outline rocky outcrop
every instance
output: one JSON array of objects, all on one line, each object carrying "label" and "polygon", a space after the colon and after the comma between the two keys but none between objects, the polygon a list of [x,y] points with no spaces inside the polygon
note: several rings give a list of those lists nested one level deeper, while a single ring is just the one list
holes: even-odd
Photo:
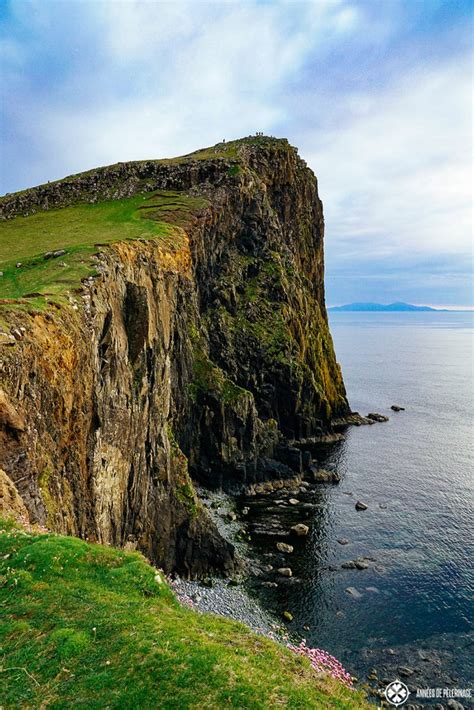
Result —
[{"label": "rocky outcrop", "polygon": [[0,517],[8,520],[12,519],[16,522],[22,525],[28,525],[29,521],[28,513],[23,501],[16,488],[11,480],[1,468],[0,471]]},{"label": "rocky outcrop", "polygon": [[[1,315],[6,338],[0,341],[3,391],[0,400],[0,464],[18,489],[32,519],[55,530],[111,544],[138,548],[163,567],[193,576],[215,569],[230,573],[235,563],[233,548],[221,538],[195,493],[192,478],[236,488],[252,486],[269,478],[292,477],[302,469],[305,452],[294,443],[331,434],[331,422],[349,411],[328,328],[324,299],[323,216],[314,175],[285,140],[239,141],[230,155],[192,156],[176,162],[156,161],[119,164],[3,198],[0,207],[4,219],[51,208],[166,189],[202,197],[202,206],[180,223],[179,238],[173,243],[158,240],[119,242],[97,249],[97,277],[86,279],[64,302],[52,301],[46,310],[35,310],[26,297],[20,304],[3,303]],[[15,330],[22,337],[8,337]]]}]

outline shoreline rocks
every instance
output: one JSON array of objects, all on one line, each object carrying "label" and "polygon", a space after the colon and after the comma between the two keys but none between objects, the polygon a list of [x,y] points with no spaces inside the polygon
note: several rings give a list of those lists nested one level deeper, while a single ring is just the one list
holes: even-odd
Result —
[{"label": "shoreline rocks", "polygon": [[[372,425],[377,422],[381,423],[389,421],[389,417],[376,412],[369,413],[365,417],[358,412],[354,411],[345,416],[333,419],[331,423],[333,429],[337,432],[343,430],[349,426],[355,426],[357,427],[367,425]],[[396,405],[392,405],[391,409],[394,411],[402,411],[405,409]]]},{"label": "shoreline rocks", "polygon": [[286,554],[290,554],[293,552],[294,548],[293,546],[283,542],[279,542],[276,544],[276,548],[281,552]]},{"label": "shoreline rocks", "polygon": [[314,466],[309,466],[309,472],[313,482],[318,483],[339,483],[341,479],[340,475],[335,471],[323,469],[319,469]]},{"label": "shoreline rocks", "polygon": [[299,537],[308,535],[309,531],[309,527],[307,525],[300,523],[298,523],[290,528],[290,531]]},{"label": "shoreline rocks", "polygon": [[368,505],[361,501],[357,501],[355,505],[355,509],[358,511],[363,511],[368,509]]},{"label": "shoreline rocks", "polygon": [[389,421],[389,417],[386,416],[379,413],[369,413],[366,417],[372,420],[372,421],[381,423]]}]

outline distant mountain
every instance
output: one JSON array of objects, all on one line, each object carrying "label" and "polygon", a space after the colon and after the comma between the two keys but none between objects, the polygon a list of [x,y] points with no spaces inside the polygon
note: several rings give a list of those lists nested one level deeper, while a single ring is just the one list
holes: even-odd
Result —
[{"label": "distant mountain", "polygon": [[437,309],[426,306],[418,306],[401,302],[396,302],[389,304],[383,304],[367,302],[368,303],[353,303],[340,306],[335,306],[328,309],[330,311],[362,311],[391,312],[424,311],[422,312],[431,311],[439,311],[445,309]]}]

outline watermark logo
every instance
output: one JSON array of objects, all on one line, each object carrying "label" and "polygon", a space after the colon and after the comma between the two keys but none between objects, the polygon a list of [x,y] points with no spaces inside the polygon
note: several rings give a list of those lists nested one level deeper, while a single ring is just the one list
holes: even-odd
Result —
[{"label": "watermark logo", "polygon": [[404,704],[407,700],[410,693],[407,686],[403,682],[396,680],[387,685],[385,692],[385,696],[388,702],[392,705],[398,707]]}]

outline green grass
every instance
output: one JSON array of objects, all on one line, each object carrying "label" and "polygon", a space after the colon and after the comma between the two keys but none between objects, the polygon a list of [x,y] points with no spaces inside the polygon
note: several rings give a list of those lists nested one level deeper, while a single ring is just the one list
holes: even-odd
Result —
[{"label": "green grass", "polygon": [[[181,232],[195,212],[205,206],[205,200],[176,192],[157,191],[151,194],[139,194],[129,198],[93,204],[79,204],[74,206],[40,212],[26,217],[20,217],[0,223],[0,271],[4,272],[0,280],[0,298],[16,299],[36,293],[55,295],[77,287],[82,279],[95,273],[95,265],[91,257],[98,251],[98,246],[124,240],[143,239],[161,239],[170,249],[180,245]],[[66,254],[58,258],[44,259],[45,252],[66,249]],[[22,265],[16,268],[19,261]]]},{"label": "green grass", "polygon": [[[241,156],[241,150],[243,146],[250,146],[271,147],[278,150],[285,151],[291,150],[291,147],[286,139],[280,139],[268,136],[260,136],[252,135],[239,139],[225,142],[221,142],[213,146],[201,149],[185,155],[161,160],[160,162],[171,164],[186,162],[190,160],[206,160],[218,158],[222,158],[232,160],[239,160]],[[239,166],[237,165],[230,168],[230,174],[235,175],[239,174]]]},{"label": "green grass", "polygon": [[368,708],[359,693],[346,689],[334,680],[315,675],[308,663],[270,640],[256,635],[241,624],[209,615],[199,614],[180,605],[165,582],[157,584],[154,569],[138,554],[90,544],[75,538],[29,533],[2,522],[0,537],[0,705],[6,710],[21,708],[147,709],[246,708],[252,709],[289,708]]}]

